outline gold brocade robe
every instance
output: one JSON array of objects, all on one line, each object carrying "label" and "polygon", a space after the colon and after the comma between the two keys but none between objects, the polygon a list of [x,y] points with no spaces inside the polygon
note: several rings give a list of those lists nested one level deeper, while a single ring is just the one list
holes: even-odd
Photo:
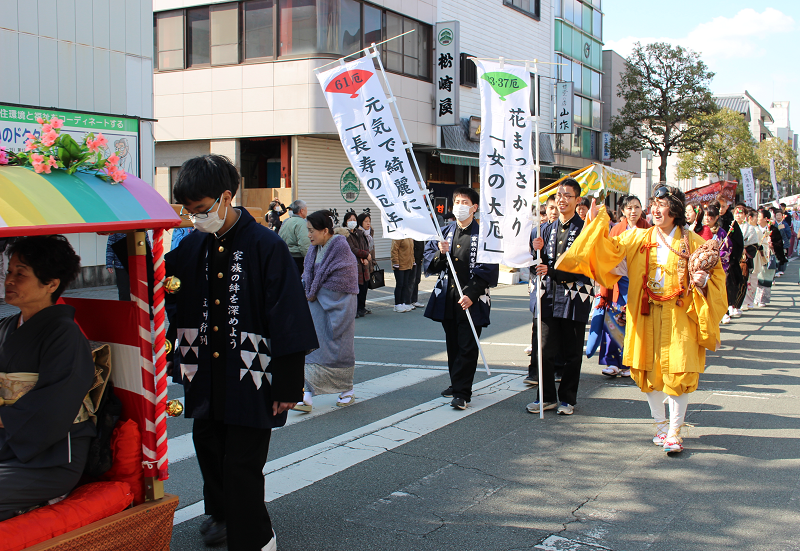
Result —
[{"label": "gold brocade robe", "polygon": [[[598,216],[587,225],[571,247],[556,263],[556,269],[586,275],[606,287],[611,288],[621,276],[611,272],[626,259],[629,282],[623,364],[645,371],[658,370],[671,373],[704,372],[706,350],[716,350],[720,343],[719,324],[728,307],[724,270],[719,262],[710,274],[705,295],[696,289],[687,290],[680,308],[676,303],[676,299],[660,302],[662,320],[666,317],[671,323],[662,323],[659,327],[671,326],[670,335],[661,334],[659,354],[654,349],[654,323],[651,315],[642,315],[641,308],[647,255],[641,245],[658,240],[656,230],[632,229],[617,237],[609,237],[609,218],[603,206]],[[662,272],[664,276],[663,294],[668,295],[680,288],[678,272],[678,256],[670,251],[668,261]],[[689,232],[689,254],[693,252],[705,241],[693,232]],[[656,273],[657,254],[655,246],[649,253],[649,274],[652,278]],[[678,227],[669,246],[680,251],[683,229]],[[658,355],[661,365],[655,367],[654,362]],[[683,285],[688,289],[690,283],[686,280]]]}]

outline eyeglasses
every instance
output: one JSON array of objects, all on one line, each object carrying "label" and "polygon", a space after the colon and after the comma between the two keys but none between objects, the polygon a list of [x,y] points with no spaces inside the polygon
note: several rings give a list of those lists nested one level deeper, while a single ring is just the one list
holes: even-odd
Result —
[{"label": "eyeglasses", "polygon": [[208,218],[208,217],[215,205],[219,202],[219,197],[206,212],[198,213],[185,213],[184,210],[185,207],[182,206],[179,215],[181,218],[194,220],[199,218],[200,220]]},{"label": "eyeglasses", "polygon": [[557,193],[556,195],[556,199],[569,199],[574,198],[577,196],[573,195]]},{"label": "eyeglasses", "polygon": [[668,188],[664,186],[657,188],[656,190],[653,197],[658,199],[665,198],[668,196],[673,197],[675,196],[670,192]]}]

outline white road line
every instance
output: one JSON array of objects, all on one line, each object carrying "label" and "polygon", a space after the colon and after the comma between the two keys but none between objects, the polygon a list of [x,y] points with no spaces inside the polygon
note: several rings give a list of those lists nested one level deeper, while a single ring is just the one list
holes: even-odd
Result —
[{"label": "white road line", "polygon": [[[365,336],[360,336],[356,335],[355,338],[357,339],[376,340],[395,341],[420,342],[442,343],[446,343],[446,341],[442,339],[425,339],[409,338],[387,337]],[[499,342],[481,341],[481,345],[506,346],[510,346],[524,348],[531,345],[528,343],[505,343]]]},{"label": "white road line", "polygon": [[[406,369],[354,385],[356,403],[365,401],[443,375],[442,370],[421,366],[421,368]],[[290,411],[287,420],[287,426],[320,416],[341,409],[337,404],[337,394],[318,396],[314,398],[312,412],[308,413]],[[168,439],[168,458],[171,465],[195,456],[195,451],[191,432]],[[178,399],[183,403],[183,398]]]},{"label": "white road line", "polygon": [[[392,294],[380,298],[374,299],[370,299],[365,302],[369,303],[377,303],[392,300],[394,299],[394,294]],[[420,295],[428,293],[431,291],[427,291],[419,290],[418,293]]]},{"label": "white road line", "polygon": [[754,396],[748,396],[739,394],[719,393],[713,393],[712,395],[720,396],[733,397],[747,398],[754,399],[768,400],[769,398],[768,397]]},{"label": "white road line", "polygon": [[[383,419],[267,463],[265,467],[265,501],[269,502],[315,483],[357,464],[412,441],[502,401],[527,389],[520,379],[507,373],[487,379],[475,385],[472,401],[465,411],[457,411],[450,407],[447,400],[437,399],[413,407]],[[203,514],[205,504],[201,501],[176,511],[173,524],[177,525]]]},{"label": "white road line", "polygon": [[[403,364],[395,363],[375,362],[357,361],[356,365],[387,367],[399,367],[409,369],[422,369],[446,371],[448,370],[448,366],[417,364]],[[499,368],[492,367],[492,372],[523,375],[527,375],[527,370],[503,368]]]}]

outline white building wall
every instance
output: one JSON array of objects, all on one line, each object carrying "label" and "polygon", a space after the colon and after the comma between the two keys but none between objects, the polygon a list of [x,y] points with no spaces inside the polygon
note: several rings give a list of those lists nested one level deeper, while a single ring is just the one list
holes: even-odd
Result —
[{"label": "white building wall", "polygon": [[[146,118],[153,118],[153,17],[152,0],[0,0],[0,103],[11,103],[70,111],[74,110]],[[106,237],[91,234],[74,234],[69,239],[82,259],[82,266],[105,265]],[[152,185],[154,173],[154,143],[150,123],[144,123],[140,132],[141,178]]]},{"label": "white building wall", "polygon": [[[539,122],[540,132],[551,132],[553,80],[547,78],[555,73],[552,63],[553,57],[553,16],[551,4],[548,0],[541,1],[541,17],[538,21],[518,11],[503,5],[500,0],[489,2],[485,0],[440,0],[437,7],[438,21],[460,20],[460,41],[461,51],[479,57],[497,58],[501,56],[507,59],[536,60],[547,63],[539,65],[539,73],[542,77],[542,90],[540,96],[542,104],[542,117]],[[465,118],[481,115],[479,88],[460,86],[460,117]]]}]

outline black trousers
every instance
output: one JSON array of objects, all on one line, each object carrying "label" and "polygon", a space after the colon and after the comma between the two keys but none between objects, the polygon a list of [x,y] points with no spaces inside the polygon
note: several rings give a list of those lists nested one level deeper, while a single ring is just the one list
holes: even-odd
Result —
[{"label": "black trousers", "polygon": [[366,309],[366,299],[368,288],[368,282],[359,285],[359,292],[357,296],[357,310],[360,311]]},{"label": "black trousers", "polygon": [[258,429],[227,424],[212,420],[195,420],[193,426],[193,439],[203,479],[203,492],[205,503],[205,513],[227,523],[227,543],[229,551],[259,551],[273,536],[271,521],[264,502],[264,477],[262,471],[267,459],[271,433],[270,429]]},{"label": "black trousers", "polygon": [[[543,398],[545,402],[566,402],[572,405],[576,405],[582,360],[586,323],[578,321],[552,317],[542,318],[543,364]],[[562,376],[557,392],[555,384],[554,375],[556,367],[556,360],[559,356],[563,361],[563,365],[560,369]]]},{"label": "black trousers", "polygon": [[119,268],[114,268],[116,279],[116,283],[118,290],[118,296],[120,301],[131,301],[130,288],[130,279],[127,270]]},{"label": "black trousers", "polygon": [[726,275],[726,289],[728,301],[728,305],[735,307],[743,279],[741,268],[738,262],[739,261],[730,263],[728,272]]},{"label": "black trousers", "polygon": [[[445,333],[448,358],[448,366],[454,398],[462,398],[469,402],[472,394],[472,386],[477,366],[479,351],[477,343],[471,329],[465,312],[458,305],[453,319],[444,319],[442,323]],[[480,337],[482,327],[476,327],[477,336]]]},{"label": "black trousers", "polygon": [[304,268],[304,257],[293,257],[293,261],[294,260],[296,264],[301,277],[302,277],[303,272]]},{"label": "black trousers", "polygon": [[533,316],[531,344],[532,350],[530,357],[530,362],[528,370],[528,377],[538,380],[538,349],[537,326],[536,315]]},{"label": "black trousers", "polygon": [[410,303],[414,303],[418,302],[418,297],[419,285],[421,280],[422,270],[419,262],[412,267],[411,286],[411,290]]},{"label": "black trousers", "polygon": [[401,304],[405,304],[407,305],[411,303],[411,297],[412,269],[402,270],[394,269],[395,281],[395,305]]}]

